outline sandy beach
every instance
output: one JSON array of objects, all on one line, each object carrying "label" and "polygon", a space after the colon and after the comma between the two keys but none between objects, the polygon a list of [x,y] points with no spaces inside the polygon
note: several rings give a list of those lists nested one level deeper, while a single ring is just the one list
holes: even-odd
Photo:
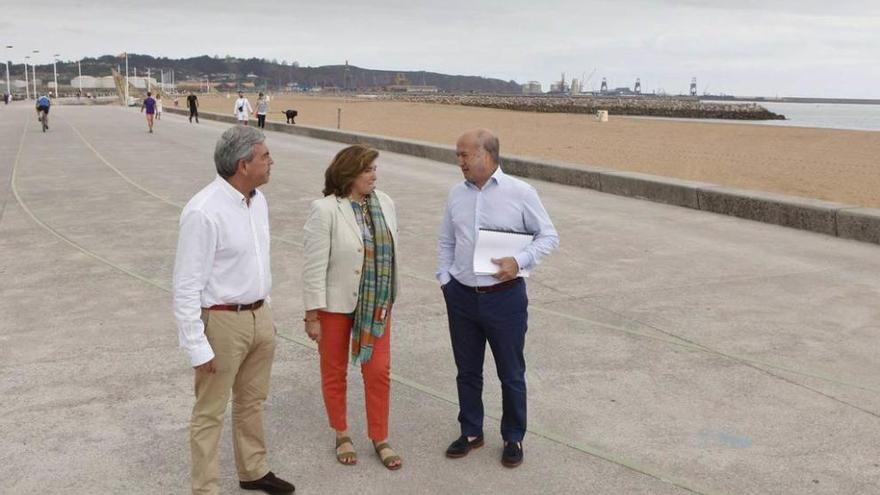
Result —
[{"label": "sandy beach", "polygon": [[[298,124],[334,128],[337,124],[337,108],[342,110],[341,129],[453,145],[461,131],[474,127],[486,127],[494,130],[501,139],[502,154],[514,154],[651,174],[880,208],[880,136],[878,132],[785,127],[732,123],[698,122],[611,116],[609,122],[601,123],[586,115],[532,113],[447,105],[385,101],[356,98],[299,95],[272,97],[269,121],[284,121],[283,110],[290,108],[299,111]],[[200,95],[200,109],[204,112],[232,113],[233,98]],[[254,103],[257,95],[249,94],[249,99]]]}]

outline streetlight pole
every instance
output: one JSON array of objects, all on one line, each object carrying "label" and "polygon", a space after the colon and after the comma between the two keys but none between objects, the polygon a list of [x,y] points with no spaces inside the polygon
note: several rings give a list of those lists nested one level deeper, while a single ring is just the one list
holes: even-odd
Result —
[{"label": "streetlight pole", "polygon": [[26,60],[24,65],[25,67],[25,83],[26,95],[26,99],[30,100],[28,73],[28,61],[31,57],[28,55],[24,56],[25,60]]},{"label": "streetlight pole", "polygon": [[79,91],[80,97],[82,94],[82,78],[81,65],[81,61],[78,61],[79,84]]},{"label": "streetlight pole", "polygon": [[53,54],[53,69],[55,88],[55,97],[58,98],[60,97],[57,76],[57,58],[60,54]]},{"label": "streetlight pole", "polygon": [[125,51],[125,67],[126,71],[125,82],[125,101],[124,105],[127,107],[129,104],[129,74],[128,55]]},{"label": "streetlight pole", "polygon": [[[33,85],[33,93],[35,100],[37,97],[37,91],[36,72],[35,74],[36,67],[36,63],[32,64],[32,71],[33,79],[32,77]],[[38,52],[39,54],[39,50],[34,50],[32,51],[35,55],[35,59]]]},{"label": "streetlight pole", "polygon": [[40,53],[40,50],[34,50],[34,63],[31,64],[31,70],[32,68],[31,75],[35,76],[31,78],[34,84],[34,99],[37,100],[37,64],[36,62],[37,58],[37,54]]},{"label": "streetlight pole", "polygon": [[[9,57],[7,56],[5,61],[6,67],[6,75],[7,91],[11,100],[12,97],[12,93],[10,79]],[[11,45],[6,45],[7,50],[8,49],[12,49],[14,47]]]}]

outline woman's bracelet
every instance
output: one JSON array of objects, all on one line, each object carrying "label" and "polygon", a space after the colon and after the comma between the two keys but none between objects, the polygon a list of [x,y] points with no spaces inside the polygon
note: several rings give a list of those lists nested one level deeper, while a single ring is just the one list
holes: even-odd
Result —
[{"label": "woman's bracelet", "polygon": [[316,317],[313,319],[303,318],[303,322],[313,322],[320,321],[320,317]]}]

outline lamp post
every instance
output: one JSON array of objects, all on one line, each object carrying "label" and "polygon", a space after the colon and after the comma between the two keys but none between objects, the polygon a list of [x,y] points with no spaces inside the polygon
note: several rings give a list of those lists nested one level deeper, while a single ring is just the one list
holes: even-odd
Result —
[{"label": "lamp post", "polygon": [[[10,96],[10,100],[12,96],[12,94],[10,79],[9,58],[8,56],[7,56],[5,61],[6,67],[6,75],[7,91]],[[6,45],[7,50],[8,49],[12,49],[14,47],[11,45]]]},{"label": "lamp post", "polygon": [[60,97],[57,76],[57,62],[59,55],[59,54],[55,53],[57,54],[53,54],[53,69],[55,88],[55,97],[58,98]]},{"label": "lamp post", "polygon": [[28,61],[31,57],[28,55],[24,56],[25,60],[26,60],[24,65],[25,67],[25,83],[26,95],[26,99],[30,99],[28,73]]},{"label": "lamp post", "polygon": [[[35,100],[37,97],[37,91],[36,72],[35,74],[36,67],[35,63],[33,64],[32,65],[32,72],[33,78],[32,76],[33,86],[33,93]],[[35,59],[38,52],[39,54],[39,50],[34,50],[32,51],[35,55]]]},{"label": "lamp post", "polygon": [[79,84],[79,91],[80,97],[82,94],[82,78],[81,65],[81,61],[78,61]]},{"label": "lamp post", "polygon": [[125,79],[125,101],[124,105],[127,107],[129,103],[129,73],[128,56],[127,52],[124,53],[125,59],[125,68],[126,72]]}]

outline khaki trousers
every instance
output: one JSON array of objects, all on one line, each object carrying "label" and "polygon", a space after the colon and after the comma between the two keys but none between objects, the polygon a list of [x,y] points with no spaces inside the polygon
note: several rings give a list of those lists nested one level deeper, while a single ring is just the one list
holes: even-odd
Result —
[{"label": "khaki trousers", "polygon": [[232,400],[233,444],[238,476],[241,481],[251,481],[262,478],[269,472],[262,420],[262,404],[267,397],[275,345],[275,332],[270,309],[265,304],[254,311],[234,311],[202,310],[202,317],[207,338],[215,354],[216,373],[195,371],[195,402],[191,420],[190,439],[192,458],[192,490],[194,494],[219,494],[219,445],[225,411],[231,395]]}]

